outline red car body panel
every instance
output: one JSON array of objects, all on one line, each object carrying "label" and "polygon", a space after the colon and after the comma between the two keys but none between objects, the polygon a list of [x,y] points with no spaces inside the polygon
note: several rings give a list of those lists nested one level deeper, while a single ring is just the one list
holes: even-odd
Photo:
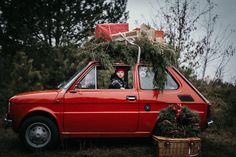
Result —
[{"label": "red car body panel", "polygon": [[10,101],[12,103],[27,103],[31,104],[36,103],[44,103],[51,104],[55,103],[56,98],[58,94],[61,91],[59,90],[46,90],[42,91],[28,92],[19,94],[11,98]]},{"label": "red car body panel", "polygon": [[[173,67],[166,68],[168,72],[178,84],[178,89],[174,90],[166,90],[162,91],[156,90],[141,90],[139,83],[138,69],[139,65],[135,65],[133,69],[133,88],[124,90],[120,89],[75,89],[76,84],[95,66],[99,64],[96,62],[90,62],[89,65],[72,84],[68,89],[53,90],[33,92],[25,93],[14,96],[9,101],[11,104],[10,111],[7,115],[8,118],[13,120],[13,129],[17,132],[23,120],[31,115],[43,114],[51,117],[57,124],[61,137],[142,137],[151,135],[157,120],[158,112],[171,104],[182,104],[199,113],[201,120],[201,127],[205,126],[207,122],[207,112],[209,104],[207,100]],[[191,95],[194,101],[190,102],[183,102],[177,97],[181,95]],[[150,107],[149,111],[145,110],[146,105]],[[128,99],[129,96],[135,99]]]}]

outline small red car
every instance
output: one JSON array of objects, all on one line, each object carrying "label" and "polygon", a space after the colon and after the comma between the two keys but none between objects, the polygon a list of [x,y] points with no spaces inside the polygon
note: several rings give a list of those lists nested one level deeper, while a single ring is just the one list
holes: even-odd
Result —
[{"label": "small red car", "polygon": [[56,145],[60,138],[77,137],[146,137],[151,136],[156,124],[159,111],[171,104],[182,104],[199,113],[201,127],[203,128],[207,125],[210,108],[209,102],[204,97],[176,68],[172,67],[166,68],[167,78],[163,92],[153,85],[153,79],[154,75],[150,66],[139,64],[132,66],[121,64],[115,64],[114,67],[121,67],[125,69],[125,79],[130,87],[127,89],[109,89],[110,80],[110,76],[113,72],[105,69],[97,62],[93,61],[79,71],[58,89],[54,90],[46,90],[19,94],[12,97],[9,101],[8,112],[4,121],[5,127],[13,127],[14,131],[19,132],[20,138],[26,146],[31,149],[45,149]]}]

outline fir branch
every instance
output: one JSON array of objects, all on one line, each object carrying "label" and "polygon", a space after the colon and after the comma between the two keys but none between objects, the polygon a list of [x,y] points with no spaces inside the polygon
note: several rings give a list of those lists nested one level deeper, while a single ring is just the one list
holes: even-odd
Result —
[{"label": "fir branch", "polygon": [[[80,56],[84,56],[79,58],[83,60],[87,58],[94,60],[99,61],[101,65],[107,69],[111,69],[113,63],[118,62],[122,62],[127,64],[132,65],[136,64],[137,56],[138,51],[136,46],[131,45],[124,42],[110,41],[112,42],[103,42],[97,43],[97,41],[92,41],[94,42],[89,42],[85,44],[80,50]],[[166,67],[171,65],[175,65],[176,61],[176,56],[174,51],[169,47],[165,47],[157,43],[153,43],[146,38],[140,38],[135,41],[141,48],[141,62],[149,65],[153,67],[153,71],[155,75],[153,82],[156,88],[163,90],[165,85],[166,77]]]}]

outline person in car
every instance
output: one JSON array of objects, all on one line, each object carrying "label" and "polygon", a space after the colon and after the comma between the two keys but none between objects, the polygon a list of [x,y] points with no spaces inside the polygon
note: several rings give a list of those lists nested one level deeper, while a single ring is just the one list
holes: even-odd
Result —
[{"label": "person in car", "polygon": [[125,69],[123,68],[118,68],[114,71],[116,72],[111,76],[111,83],[109,87],[109,88],[114,89],[127,89],[128,87],[127,82],[124,81],[125,71]]}]

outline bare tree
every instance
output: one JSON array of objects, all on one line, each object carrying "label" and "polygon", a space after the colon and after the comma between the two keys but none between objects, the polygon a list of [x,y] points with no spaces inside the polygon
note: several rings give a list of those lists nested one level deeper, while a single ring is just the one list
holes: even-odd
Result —
[{"label": "bare tree", "polygon": [[202,10],[200,6],[199,1],[179,0],[165,0],[164,4],[157,0],[159,8],[152,8],[156,10],[156,12],[153,21],[154,25],[159,28],[164,30],[165,32],[167,42],[175,48],[178,53],[177,58],[178,56],[178,65],[184,64],[186,63],[193,67],[198,63],[193,60],[198,55],[195,49],[200,46],[200,42],[196,42],[193,35],[197,30],[197,24],[200,18],[210,10],[211,8],[204,7]]},{"label": "bare tree", "polygon": [[[153,22],[155,27],[164,30],[165,34],[166,41],[175,48],[178,54],[178,66],[186,66],[193,69],[195,72],[199,70],[201,71],[201,78],[204,78],[209,65],[214,62],[215,66],[215,74],[214,78],[221,78],[223,74],[224,68],[227,64],[228,59],[235,53],[235,47],[229,42],[229,38],[233,31],[229,31],[229,27],[226,27],[221,33],[217,32],[216,27],[217,21],[219,16],[217,14],[213,14],[213,10],[216,8],[216,4],[210,0],[206,0],[206,3],[201,2],[201,4],[199,0],[169,0],[161,1],[157,0],[158,5],[153,8],[156,12],[154,14]],[[204,20],[204,24],[199,24]],[[204,4],[204,7],[200,6]]]},{"label": "bare tree", "polygon": [[[202,27],[205,29],[206,34],[201,41],[201,46],[196,50],[201,54],[200,58],[200,62],[202,66],[202,73],[201,78],[204,79],[205,77],[207,68],[210,63],[214,62],[216,69],[214,79],[219,79],[223,78],[223,74],[224,68],[227,64],[229,60],[229,58],[235,54],[235,50],[236,50],[232,43],[230,43],[229,39],[232,34],[233,30],[229,30],[229,27],[226,27],[220,34],[220,31],[216,31],[216,27],[218,18],[218,15],[212,13],[212,10],[209,10],[208,15],[203,23],[206,24]],[[215,4],[210,0],[206,0],[209,8],[213,8]]]}]

